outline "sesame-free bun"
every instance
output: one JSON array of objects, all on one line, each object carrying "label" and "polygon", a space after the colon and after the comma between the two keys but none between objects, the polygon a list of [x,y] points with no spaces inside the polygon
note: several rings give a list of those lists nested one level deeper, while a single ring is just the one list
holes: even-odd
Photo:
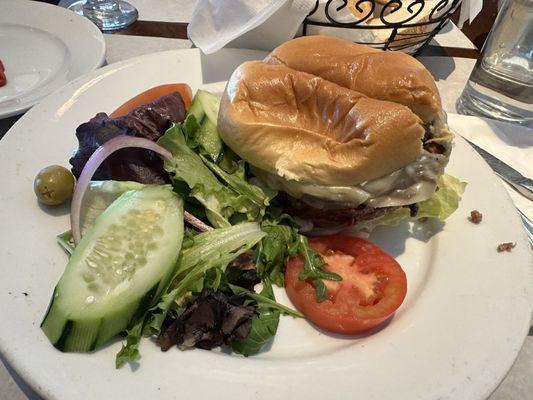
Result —
[{"label": "sesame-free bun", "polygon": [[316,75],[346,88],[355,90],[371,98],[390,101],[407,106],[427,124],[437,118],[442,108],[439,94],[433,78],[424,66],[414,58],[406,54],[399,52],[383,51],[334,37],[326,36],[304,36],[284,43],[272,51],[264,61],[268,63],[282,64],[292,69]]},{"label": "sesame-free bun", "polygon": [[[351,186],[386,175],[411,163],[421,154],[424,129],[419,118],[405,106],[397,103],[375,99],[321,77],[317,73],[311,74],[290,68],[282,64],[271,64],[259,61],[250,61],[242,64],[236,69],[229,80],[221,101],[218,119],[218,128],[224,142],[242,158],[254,166],[287,179],[330,186]],[[324,71],[328,68],[328,61],[315,58],[315,62],[320,62]]]}]

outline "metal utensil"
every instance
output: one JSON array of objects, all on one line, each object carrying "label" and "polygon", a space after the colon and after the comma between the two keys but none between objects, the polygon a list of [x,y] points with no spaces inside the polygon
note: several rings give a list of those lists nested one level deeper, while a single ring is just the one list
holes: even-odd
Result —
[{"label": "metal utensil", "polygon": [[493,155],[478,146],[467,139],[463,137],[482,157],[497,175],[508,183],[517,191],[528,199],[533,200],[533,180],[525,177],[519,172]]},{"label": "metal utensil", "polygon": [[533,248],[533,224],[531,220],[519,209],[517,208],[528,236],[529,241],[532,248]]}]

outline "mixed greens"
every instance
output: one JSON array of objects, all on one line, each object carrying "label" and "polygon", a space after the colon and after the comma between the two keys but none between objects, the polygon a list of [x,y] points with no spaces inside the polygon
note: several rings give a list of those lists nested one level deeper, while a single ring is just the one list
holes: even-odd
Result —
[{"label": "mixed greens", "polygon": [[[299,231],[299,225],[275,203],[277,192],[261,184],[248,169],[248,165],[223,144],[217,131],[218,97],[200,90],[186,115],[179,115],[183,123],[156,117],[143,109],[143,118],[156,118],[140,125],[153,127],[144,135],[157,143],[150,150],[162,149],[163,161],[153,153],[144,151],[139,166],[129,159],[117,178],[113,175],[123,160],[138,151],[121,149],[94,168],[97,176],[106,180],[90,182],[84,194],[76,226],[82,239],[76,246],[69,232],[59,235],[58,242],[70,255],[69,264],[55,291],[42,327],[52,343],[63,351],[90,351],[122,332],[128,335],[116,359],[117,368],[139,358],[138,346],[142,337],[155,337],[163,351],[175,345],[181,348],[196,347],[207,349],[224,345],[245,356],[255,355],[276,333],[281,314],[302,318],[300,313],[276,302],[272,285],[284,287],[284,261],[289,256],[303,255],[304,270],[298,279],[311,281],[316,289],[316,298],[319,303],[327,298],[326,280],[339,281],[341,277],[322,268],[325,262]],[[73,159],[79,175],[98,147],[107,140],[140,135],[133,127],[140,121],[126,117],[116,120],[100,114],[76,131],[81,144]],[[457,207],[464,184],[451,176],[442,175],[434,197],[418,204],[417,218],[428,217],[447,218]],[[411,217],[412,209],[400,207],[394,211],[356,225],[354,229],[370,231],[377,225],[394,225]],[[159,100],[158,107],[175,106],[176,100]],[[259,282],[262,286],[258,293],[254,289]],[[184,219],[194,225],[184,227]],[[90,133],[99,126],[98,134]]]}]

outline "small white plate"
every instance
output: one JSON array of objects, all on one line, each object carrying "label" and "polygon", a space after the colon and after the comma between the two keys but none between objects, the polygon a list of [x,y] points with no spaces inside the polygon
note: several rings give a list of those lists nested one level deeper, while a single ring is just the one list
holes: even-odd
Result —
[{"label": "small white plate", "polygon": [[53,91],[74,79],[91,71],[103,64],[105,53],[105,44],[103,36],[96,26],[87,19],[79,16],[63,8],[43,3],[24,0],[0,0],[0,59],[4,65],[8,83],[0,89],[0,119],[24,112]]},{"label": "small white plate", "polygon": [[[230,49],[206,58],[196,48],[152,54],[107,66],[65,86],[36,106],[18,121],[0,142],[0,351],[7,361],[39,394],[48,399],[205,399],[238,400],[261,399],[275,400],[372,399],[378,400],[419,399],[480,400],[488,397],[508,371],[517,355],[529,328],[532,305],[532,260],[528,242],[515,209],[501,183],[477,154],[458,137],[447,171],[469,183],[459,208],[443,225],[431,220],[412,228],[406,222],[397,227],[379,229],[370,237],[397,259],[407,273],[409,292],[404,303],[386,327],[370,335],[348,338],[325,334],[304,321],[283,316],[276,337],[268,351],[249,358],[202,350],[180,351],[174,348],[163,354],[151,340],[142,341],[140,366],[133,371],[128,366],[115,371],[114,358],[121,345],[115,342],[92,354],[62,354],[52,346],[39,328],[54,287],[68,260],[55,241],[55,235],[68,229],[68,207],[49,209],[39,206],[33,193],[33,179],[38,170],[50,164],[68,165],[68,158],[77,143],[74,133],[77,126],[101,111],[110,112],[129,98],[150,87],[168,82],[188,82],[194,91],[201,87],[219,90],[233,69],[243,60],[262,58],[262,52]],[[484,215],[482,224],[474,225],[466,219],[472,209],[479,209]],[[509,241],[518,243],[512,252],[496,253],[497,244]],[[462,129],[470,129],[478,119],[462,119]],[[277,289],[278,301],[288,302],[283,290]]]}]

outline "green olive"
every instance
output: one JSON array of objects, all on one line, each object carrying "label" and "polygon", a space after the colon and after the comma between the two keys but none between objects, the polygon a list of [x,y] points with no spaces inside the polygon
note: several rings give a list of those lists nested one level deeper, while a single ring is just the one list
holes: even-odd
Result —
[{"label": "green olive", "polygon": [[40,170],[34,181],[34,190],[37,197],[40,202],[49,205],[59,205],[71,198],[74,189],[75,179],[71,172],[67,169],[61,166],[53,165]]}]

